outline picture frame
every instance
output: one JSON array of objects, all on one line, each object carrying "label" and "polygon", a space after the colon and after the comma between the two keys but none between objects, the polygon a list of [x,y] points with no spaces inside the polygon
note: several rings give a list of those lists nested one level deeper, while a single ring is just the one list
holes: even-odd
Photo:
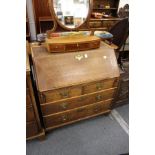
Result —
[{"label": "picture frame", "polygon": [[72,16],[64,16],[64,24],[67,25],[74,25],[74,17]]}]

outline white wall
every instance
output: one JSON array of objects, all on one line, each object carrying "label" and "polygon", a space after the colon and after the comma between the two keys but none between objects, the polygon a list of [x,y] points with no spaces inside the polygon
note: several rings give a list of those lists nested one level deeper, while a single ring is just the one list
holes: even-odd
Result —
[{"label": "white wall", "polygon": [[125,4],[129,4],[129,0],[120,0],[119,7],[119,8],[124,6]]}]

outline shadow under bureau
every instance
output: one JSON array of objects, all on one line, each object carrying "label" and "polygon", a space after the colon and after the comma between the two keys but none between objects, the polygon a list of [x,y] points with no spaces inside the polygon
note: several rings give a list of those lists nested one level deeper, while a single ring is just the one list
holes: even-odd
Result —
[{"label": "shadow under bureau", "polygon": [[92,117],[110,112],[112,103],[116,93],[119,80],[119,71],[115,55],[114,50],[106,46],[101,43],[101,47],[97,49],[79,52],[61,53],[48,53],[48,52],[44,45],[32,47],[32,56],[34,71],[34,75],[36,83],[40,105],[42,115],[45,128],[46,131],[65,125],[82,120]]}]

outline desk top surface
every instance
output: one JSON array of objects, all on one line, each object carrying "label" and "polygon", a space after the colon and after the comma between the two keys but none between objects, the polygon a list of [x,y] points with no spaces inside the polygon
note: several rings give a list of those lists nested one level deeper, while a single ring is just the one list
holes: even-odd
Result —
[{"label": "desk top surface", "polygon": [[76,52],[62,53],[49,53],[45,47],[44,45],[40,46],[33,46],[32,49],[32,56],[35,70],[37,85],[37,87],[40,92],[45,91],[61,88],[69,86],[78,85],[83,83],[87,83],[91,82],[110,78],[119,77],[119,71],[115,55],[114,50],[106,46],[102,43],[101,42],[101,47],[97,49],[85,51]]}]

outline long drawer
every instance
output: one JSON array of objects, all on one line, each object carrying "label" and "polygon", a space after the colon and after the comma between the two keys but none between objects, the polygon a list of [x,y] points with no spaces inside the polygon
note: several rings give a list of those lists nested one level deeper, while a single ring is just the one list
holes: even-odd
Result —
[{"label": "long drawer", "polygon": [[88,106],[84,106],[79,108],[64,112],[55,114],[49,116],[45,116],[43,117],[45,126],[45,128],[50,128],[65,124],[69,122],[70,122],[82,119],[82,118],[89,117],[89,116],[105,112],[109,110],[110,110],[110,106],[111,106],[112,99],[108,99],[110,100],[103,101],[93,104],[92,104]]},{"label": "long drawer", "polygon": [[54,90],[50,91],[43,92],[41,96],[41,104],[42,104],[55,101],[62,100],[62,99],[74,97],[95,92],[98,91],[105,90],[103,89],[108,89],[113,87],[117,87],[118,83],[118,79],[116,78],[111,78],[113,79],[108,79],[99,81],[86,84],[82,84],[78,86],[68,87]]},{"label": "long drawer", "polygon": [[76,97],[72,98],[59,101],[55,102],[48,103],[44,104],[41,105],[41,108],[43,116],[48,115],[55,113],[76,108],[86,105],[93,104],[91,103],[99,102],[103,100],[107,100],[108,99],[113,98],[113,96],[116,90],[116,88],[113,88],[105,90],[98,92],[97,92],[90,94],[83,95],[79,97]]}]

